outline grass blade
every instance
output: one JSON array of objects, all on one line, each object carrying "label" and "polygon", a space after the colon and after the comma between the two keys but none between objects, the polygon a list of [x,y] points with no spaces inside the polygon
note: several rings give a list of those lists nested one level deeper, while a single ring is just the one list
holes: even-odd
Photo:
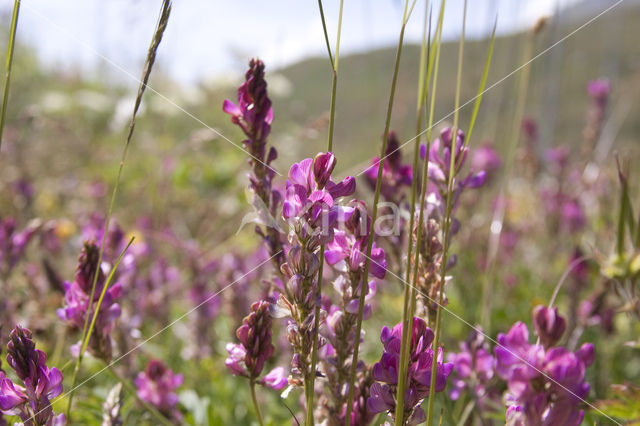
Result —
[{"label": "grass blade", "polygon": [[[371,259],[372,246],[374,238],[375,224],[377,217],[377,209],[381,190],[383,166],[386,152],[391,118],[398,76],[405,30],[408,18],[408,10],[409,0],[405,0],[403,18],[397,48],[393,75],[385,123],[385,127],[382,138],[380,157],[378,164],[378,169],[375,192],[372,210],[372,216],[367,245],[364,270],[363,274],[362,285],[367,285]],[[345,421],[347,426],[350,424],[352,408],[352,403],[354,395],[354,387],[362,326],[362,321],[366,291],[365,293],[364,288],[360,293],[356,326],[354,348],[351,366]]]},{"label": "grass blade", "polygon": [[436,321],[432,346],[434,353],[432,363],[427,415],[427,426],[432,424],[436,382],[437,363],[442,312],[441,307],[443,302],[445,282],[446,268],[448,260],[450,241],[451,218],[453,206],[453,184],[456,167],[455,149],[457,137],[459,118],[459,113],[460,95],[462,80],[462,71],[466,24],[467,8],[467,0],[465,0],[464,5],[462,29],[459,46],[459,50],[457,76],[454,121],[451,135],[452,139],[452,147],[450,157],[450,166],[448,179],[446,203],[446,213],[443,224],[444,236],[444,243],[441,264],[439,294],[439,301],[436,307]]},{"label": "grass blade", "polygon": [[489,70],[493,54],[497,24],[497,16],[493,28],[488,51],[483,73],[476,98],[465,142],[466,146],[471,138],[471,137],[475,124],[480,105],[483,97],[487,80]]},{"label": "grass blade", "polygon": [[2,144],[2,139],[7,107],[10,82],[11,73],[13,61],[13,57],[15,45],[15,39],[19,14],[20,0],[15,0],[12,16],[10,35],[8,45],[6,58],[5,79],[3,93],[2,108],[0,112],[0,149]]}]

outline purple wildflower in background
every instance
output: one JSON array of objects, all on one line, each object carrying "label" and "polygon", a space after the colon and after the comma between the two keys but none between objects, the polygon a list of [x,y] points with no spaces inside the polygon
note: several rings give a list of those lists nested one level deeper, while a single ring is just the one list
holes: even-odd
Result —
[{"label": "purple wildflower in background", "polygon": [[228,343],[226,349],[229,355],[225,362],[228,369],[235,375],[242,376],[277,390],[284,388],[288,382],[282,367],[277,367],[270,372],[261,379],[256,380],[260,376],[267,361],[273,354],[275,348],[272,343],[272,333],[270,311],[270,303],[266,301],[260,301],[254,303],[251,307],[252,312],[244,320],[242,326],[236,331],[236,335],[240,341],[240,344]]},{"label": "purple wildflower in background", "polygon": [[162,362],[158,360],[152,359],[148,364],[145,370],[137,375],[135,381],[138,397],[142,400],[152,405],[160,411],[164,415],[179,422],[182,420],[182,415],[177,408],[178,396],[174,391],[183,384],[183,378],[182,374],[176,374]]},{"label": "purple wildflower in background", "polygon": [[18,232],[17,224],[14,218],[8,217],[0,220],[0,278],[7,277],[23,256],[27,246],[37,231],[37,226],[29,226]]},{"label": "purple wildflower in background", "polygon": [[[93,305],[89,314],[89,319],[93,318],[96,303],[100,296],[106,281],[104,266],[98,267],[99,248],[92,242],[86,242],[80,257],[74,281],[64,283],[65,291],[65,306],[57,311],[58,317],[81,330],[83,330],[89,305]],[[117,301],[122,293],[122,287],[118,284],[113,284],[105,293],[88,347],[93,355],[106,361],[111,360],[112,348],[112,343],[110,335],[113,329],[115,320],[121,315],[121,309]],[[89,300],[96,270],[98,272],[98,276],[92,302]],[[79,354],[81,342],[71,348],[75,356]]]},{"label": "purple wildflower in background", "polygon": [[[383,165],[381,190],[381,194],[386,201],[398,203],[404,198],[404,189],[411,186],[413,175],[412,165],[407,164],[403,164],[398,140],[395,132],[390,131],[388,137],[387,148]],[[372,164],[365,172],[367,182],[373,190],[376,186],[380,158],[376,156],[372,160]]]},{"label": "purple wildflower in background", "polygon": [[39,350],[35,349],[35,343],[31,340],[32,336],[30,331],[17,325],[10,335],[10,340],[7,346],[7,361],[23,384],[23,386],[15,384],[0,371],[0,410],[6,414],[19,416],[25,426],[55,426],[64,425],[66,422],[64,414],[54,415],[50,400],[61,394],[63,389],[62,385],[63,375],[56,367],[48,368],[46,364],[46,354]]},{"label": "purple wildflower in background", "polygon": [[463,392],[467,390],[472,392],[478,406],[481,410],[489,409],[500,402],[500,395],[492,384],[495,374],[495,360],[481,330],[474,330],[466,341],[460,343],[460,353],[450,353],[447,358],[454,366],[452,376],[452,387],[449,392],[451,400],[458,400]]},{"label": "purple wildflower in background", "polygon": [[[581,424],[583,418],[582,401],[589,393],[589,384],[585,382],[585,369],[594,361],[594,345],[587,343],[575,352],[571,352],[563,347],[552,347],[529,343],[529,334],[525,323],[517,322],[507,334],[498,334],[498,345],[495,349],[496,359],[496,371],[501,378],[507,381],[508,389],[506,397],[507,405],[507,421],[517,425],[551,425],[560,424],[572,426]],[[539,336],[547,343],[557,338],[564,326],[564,321],[555,311],[544,308],[537,308],[534,312],[534,321],[545,337]]]},{"label": "purple wildflower in background", "polygon": [[[446,189],[446,184],[450,171],[452,149],[455,155],[454,174],[454,179],[466,162],[467,156],[470,149],[464,145],[465,134],[460,130],[458,130],[455,145],[453,145],[451,132],[451,128],[447,127],[441,131],[440,138],[435,139],[430,147],[429,156],[429,179],[438,186],[442,194]],[[470,172],[465,178],[454,184],[454,189],[475,188],[482,186],[486,178],[486,174],[483,170],[476,173]],[[426,155],[426,147],[423,143],[420,148],[420,155],[423,160]]]},{"label": "purple wildflower in background", "polygon": [[[428,173],[429,182],[432,189],[428,191],[434,194],[437,200],[431,201],[439,209],[433,213],[443,214],[446,207],[444,201],[448,190],[447,186],[451,162],[451,153],[455,154],[455,161],[453,173],[453,181],[452,204],[454,210],[457,206],[463,189],[477,188],[483,185],[487,177],[486,171],[482,170],[475,173],[472,169],[463,179],[458,176],[465,164],[470,149],[464,145],[464,133],[458,129],[455,145],[452,140],[451,128],[447,127],[442,130],[439,138],[435,139],[431,145],[428,155],[429,166]],[[427,156],[426,145],[420,144],[420,155],[423,160]],[[451,226],[453,234],[458,229],[459,223],[455,222]]]},{"label": "purple wildflower in background", "polygon": [[595,101],[599,103],[606,104],[610,95],[611,90],[611,86],[609,80],[605,78],[600,78],[592,80],[588,84],[587,89],[588,93]]},{"label": "purple wildflower in background", "polygon": [[[128,242],[125,231],[114,218],[110,223],[108,234],[105,241],[104,248],[103,261],[114,263],[125,248]],[[106,220],[102,214],[97,212],[90,215],[87,222],[82,229],[82,236],[85,241],[95,241],[98,245],[102,244]],[[133,262],[133,256],[130,252],[126,252],[119,268],[119,274],[121,275],[130,268],[126,267]]]},{"label": "purple wildflower in background", "polygon": [[497,151],[491,143],[487,142],[472,151],[470,164],[472,170],[480,170],[485,172],[487,180],[493,178],[502,165],[502,161]]},{"label": "purple wildflower in background", "polygon": [[[421,318],[414,317],[410,349],[404,418],[402,424],[416,425],[425,421],[427,417],[420,405],[423,399],[428,396],[430,387],[432,366],[434,359],[434,352],[430,347],[435,335]],[[370,389],[371,395],[367,401],[368,408],[372,413],[387,412],[394,414],[402,335],[402,323],[398,323],[392,330],[385,326],[381,332],[381,341],[384,347],[383,353],[379,362],[374,365],[372,373],[373,379],[379,382],[373,384]],[[443,362],[443,350],[439,348],[435,361],[437,365],[436,372],[435,391],[440,392],[445,389],[448,377],[451,373],[454,365],[448,362]]]},{"label": "purple wildflower in background", "polygon": [[605,118],[611,92],[611,86],[609,80],[605,78],[599,78],[589,82],[587,86],[587,91],[593,102],[588,112],[586,125],[583,132],[584,140],[592,147],[600,135]]}]

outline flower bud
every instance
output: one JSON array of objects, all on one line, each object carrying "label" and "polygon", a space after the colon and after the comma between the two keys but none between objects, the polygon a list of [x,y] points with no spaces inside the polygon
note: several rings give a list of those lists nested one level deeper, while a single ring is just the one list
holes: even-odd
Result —
[{"label": "flower bud", "polygon": [[324,188],[331,176],[331,174],[336,165],[336,161],[335,156],[330,152],[325,153],[319,153],[315,158],[313,164],[313,170],[315,179],[317,184],[320,189]]},{"label": "flower bud", "polygon": [[553,346],[562,336],[566,328],[566,320],[558,314],[557,308],[550,309],[543,305],[539,305],[533,309],[533,321],[535,329],[542,342],[543,346],[548,347]]}]

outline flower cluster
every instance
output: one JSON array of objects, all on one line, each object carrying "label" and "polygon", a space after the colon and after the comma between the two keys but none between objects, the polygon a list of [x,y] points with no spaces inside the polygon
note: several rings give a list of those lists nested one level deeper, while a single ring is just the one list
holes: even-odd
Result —
[{"label": "flower cluster", "polygon": [[[335,156],[331,153],[319,153],[314,159],[308,158],[293,165],[290,169],[286,186],[286,194],[281,215],[291,226],[289,237],[290,247],[287,254],[287,262],[280,267],[286,279],[285,294],[280,295],[278,302],[292,319],[287,328],[287,336],[294,349],[294,357],[292,363],[292,374],[306,379],[316,373],[309,371],[311,364],[311,352],[315,330],[315,309],[317,302],[318,273],[320,264],[319,251],[321,245],[329,243],[334,239],[336,227],[340,221],[347,221],[354,209],[337,204],[337,199],[353,194],[355,190],[355,179],[349,176],[337,184],[332,181],[331,174],[336,164]],[[302,383],[296,378],[291,381],[295,386]]]},{"label": "flower cluster", "polygon": [[[380,192],[384,199],[390,202],[399,203],[403,197],[404,187],[410,187],[413,179],[413,170],[411,165],[402,163],[402,158],[399,143],[395,132],[391,131],[388,135],[387,149],[386,151],[382,169],[382,180]],[[372,165],[364,172],[371,189],[376,187],[380,158],[375,156],[372,160]]]},{"label": "flower cluster", "polygon": [[166,366],[163,362],[153,359],[148,364],[145,371],[139,373],[135,380],[138,397],[142,400],[152,405],[156,408],[164,415],[179,422],[182,420],[182,415],[177,408],[178,396],[174,391],[183,384],[183,376],[180,374],[176,374]]},{"label": "flower cluster", "polygon": [[[447,186],[450,173],[452,152],[454,157],[452,204],[455,207],[462,191],[467,188],[477,188],[483,185],[486,179],[486,172],[482,170],[475,173],[471,171],[462,179],[458,178],[458,175],[465,164],[468,156],[469,149],[464,142],[465,137],[462,131],[458,130],[454,147],[451,128],[448,127],[441,131],[440,138],[436,138],[431,145],[428,155],[428,177],[430,181],[436,188],[435,194],[444,200],[448,191]],[[426,156],[426,145],[422,144],[420,147],[420,155],[423,160]]]},{"label": "flower cluster", "polygon": [[[267,154],[266,140],[271,130],[271,124],[273,120],[273,111],[267,91],[267,84],[264,77],[264,63],[258,59],[251,59],[248,70],[245,75],[245,81],[238,89],[238,104],[226,99],[223,104],[223,111],[230,115],[232,122],[241,129],[247,138],[243,142],[249,153],[249,163],[252,167],[253,174],[249,177],[250,181],[250,188],[257,197],[252,203],[266,210],[271,219],[277,217],[277,210],[282,198],[280,191],[272,189],[272,182],[276,171],[270,166],[277,157],[276,148],[270,147]],[[261,235],[268,248],[271,255],[275,257],[274,262],[277,266],[285,261],[282,252],[282,237],[276,228],[272,226],[265,230],[257,228],[257,232]]]},{"label": "flower cluster", "polygon": [[275,348],[272,343],[272,332],[269,301],[258,301],[251,306],[252,311],[244,320],[242,326],[236,331],[236,335],[240,341],[240,344],[228,343],[226,347],[229,355],[225,363],[227,367],[233,374],[249,378],[253,382],[260,383],[279,390],[288,384],[282,367],[277,367],[262,378],[258,379],[262,372],[266,362],[273,354]]},{"label": "flower cluster", "polygon": [[490,409],[500,402],[500,395],[492,384],[495,374],[495,360],[484,337],[481,329],[475,329],[466,341],[460,343],[460,352],[449,354],[448,361],[453,363],[452,384],[449,394],[452,400],[458,400],[461,394],[466,391],[471,391],[479,409],[484,410]]},{"label": "flower cluster", "polygon": [[0,371],[0,410],[6,414],[19,416],[25,426],[60,426],[66,423],[64,414],[55,415],[49,401],[62,393],[62,374],[56,367],[48,368],[46,364],[46,353],[36,349],[30,331],[17,325],[10,335],[10,340],[7,346],[7,361],[23,384],[23,386],[14,383]]},{"label": "flower cluster", "polygon": [[[370,222],[365,205],[360,201],[353,200],[350,204],[353,210],[345,224],[345,230],[335,230],[334,240],[327,245],[325,256],[327,263],[333,266],[339,273],[333,284],[340,300],[336,306],[330,303],[325,307],[328,314],[320,332],[326,341],[322,353],[323,373],[328,382],[329,398],[322,402],[326,416],[344,424],[348,389],[344,384],[348,378],[356,338],[362,339],[362,336],[356,336],[355,332],[360,296],[363,289],[365,257]],[[366,405],[361,403],[365,401],[370,383],[370,372],[363,362],[359,361],[354,393],[361,396],[356,398],[352,410],[352,424],[367,424]],[[380,279],[384,278],[386,273],[385,251],[373,243],[371,255],[370,272],[371,276]],[[365,287],[365,303],[363,311],[363,319],[367,319],[371,314],[371,301],[376,292],[376,281],[371,279]]]},{"label": "flower cluster", "polygon": [[516,323],[507,334],[498,334],[498,345],[495,349],[497,374],[503,379],[507,381],[508,389],[506,397],[507,405],[507,421],[517,425],[550,425],[554,424],[573,425],[581,424],[584,414],[580,403],[589,393],[589,384],[585,382],[585,369],[594,361],[594,345],[586,343],[575,352],[571,352],[565,348],[552,346],[560,337],[566,326],[565,320],[554,310],[544,307],[537,307],[534,311],[534,323],[540,338],[541,344],[530,344],[527,326],[521,322]]},{"label": "flower cluster", "polygon": [[[79,258],[79,262],[73,283],[65,282],[65,306],[57,311],[59,318],[83,331],[88,311],[90,321],[93,317],[96,305],[106,282],[105,265],[98,267],[99,249],[93,242],[86,242]],[[110,335],[113,329],[115,320],[120,316],[121,310],[117,301],[123,292],[120,284],[114,284],[107,290],[103,299],[89,343],[89,348],[93,355],[106,361],[110,361],[112,354],[112,343]],[[81,342],[71,348],[75,356],[79,354]],[[96,272],[98,274],[92,301],[90,299]]]},{"label": "flower cluster", "polygon": [[[424,412],[420,405],[422,401],[429,393],[431,381],[432,363],[437,362],[436,370],[435,391],[440,392],[445,389],[448,377],[453,369],[453,363],[443,362],[443,352],[440,347],[436,355],[430,347],[435,335],[421,318],[414,317],[411,338],[408,369],[407,386],[405,393],[405,409],[402,424],[416,425],[425,421],[426,417]],[[370,412],[375,413],[386,411],[393,413],[395,408],[396,392],[398,381],[401,342],[402,338],[402,322],[390,329],[385,326],[381,332],[381,340],[384,350],[380,361],[374,365],[372,375],[377,382],[372,385],[370,391],[371,395],[367,401],[367,405]]]}]

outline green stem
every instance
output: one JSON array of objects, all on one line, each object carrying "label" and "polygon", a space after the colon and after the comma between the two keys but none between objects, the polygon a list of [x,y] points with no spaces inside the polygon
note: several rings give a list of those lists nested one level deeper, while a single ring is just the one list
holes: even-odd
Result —
[{"label": "green stem", "polygon": [[[423,27],[423,35],[420,58],[417,107],[416,132],[419,136],[415,138],[413,165],[414,172],[418,169],[419,149],[420,144],[423,112],[428,90],[430,60],[430,22],[427,32],[427,21],[429,14],[428,0],[425,9],[425,15]],[[412,314],[410,294],[412,293],[410,287],[405,285],[402,324],[402,340],[398,384],[396,395],[396,408],[395,412],[396,424],[403,417],[404,407],[404,394],[406,386],[406,373],[408,368],[409,336],[409,324]],[[413,234],[417,185],[417,174],[412,180],[410,210],[410,219],[408,235],[407,264],[405,275],[405,282],[409,282],[410,278],[412,251],[413,253]],[[429,39],[427,44],[427,35]],[[429,50],[427,53],[427,45]]]},{"label": "green stem", "polygon": [[444,221],[444,241],[440,275],[439,292],[439,299],[436,309],[436,321],[433,344],[432,345],[433,354],[429,392],[427,416],[427,425],[430,426],[432,423],[437,370],[442,311],[441,308],[443,302],[446,270],[450,240],[451,217],[452,211],[454,175],[457,169],[455,156],[456,150],[458,126],[459,114],[460,92],[461,87],[463,58],[466,26],[467,0],[465,0],[464,6],[462,30],[459,47],[454,120],[451,136],[451,146],[450,165],[447,188],[446,207],[446,213]]},{"label": "green stem", "polygon": [[112,365],[107,365],[107,370],[118,382],[122,383],[123,387],[136,398],[137,401],[150,413],[157,419],[159,423],[168,426],[172,426],[173,424],[167,417],[160,412],[153,406],[147,402],[143,400],[138,396],[137,389],[125,378],[119,375],[115,370]]},{"label": "green stem", "polygon": [[255,390],[255,381],[254,379],[250,379],[250,389],[252,401],[255,409],[258,420],[260,426],[263,426],[263,421],[260,409],[257,400]]},{"label": "green stem", "polygon": [[15,44],[15,39],[19,14],[20,0],[15,0],[12,16],[11,24],[11,28],[6,59],[6,69],[3,93],[2,109],[0,113],[0,148],[2,143],[3,130],[5,121],[9,90],[11,73],[13,61],[13,56]]},{"label": "green stem", "polygon": [[[343,0],[341,0],[340,3],[338,29],[336,45],[335,58],[332,62],[333,71],[332,82],[332,88],[330,112],[330,116],[328,138],[328,151],[332,151],[333,147],[333,140],[335,120],[335,108],[337,88],[339,53],[341,33],[343,10]],[[325,28],[325,36],[326,34],[326,25]],[[329,53],[331,58],[330,51]]]},{"label": "green stem", "polygon": [[[310,377],[306,377],[305,388],[307,407],[306,425],[314,425],[314,419],[313,414],[316,368],[318,357],[318,339],[320,312],[324,258],[325,245],[323,243],[320,250],[320,264],[318,272],[318,287],[316,301],[314,323],[314,331]],[[333,139],[335,116],[335,104],[337,89],[337,84],[339,53],[343,11],[343,0],[340,3],[338,29],[336,45],[335,61],[331,51],[322,3],[322,0],[318,1],[327,49],[332,68],[332,89],[328,138],[327,151],[331,153],[333,146]]]},{"label": "green stem", "polygon": [[318,357],[318,340],[321,296],[321,288],[323,272],[325,244],[322,244],[320,251],[320,265],[318,271],[318,287],[315,304],[314,331],[314,335],[312,351],[312,359],[310,373],[305,383],[305,388],[307,407],[306,425],[314,425],[313,409],[314,393],[315,390],[314,385],[316,374],[316,368]]},{"label": "green stem", "polygon": [[[362,285],[367,285],[371,259],[371,254],[374,237],[376,218],[377,220],[377,210],[381,188],[384,159],[387,148],[388,137],[399,68],[405,30],[407,22],[407,15],[409,0],[405,0],[404,12],[396,54],[394,69],[392,80],[391,91],[389,99],[378,168],[375,193],[372,211],[371,226],[369,231]],[[350,421],[352,410],[352,404],[354,393],[354,386],[357,369],[357,364],[362,326],[362,319],[366,292],[363,289],[360,294],[358,311],[355,334],[354,348],[350,372],[347,403],[345,421],[345,425],[350,425]]]}]

